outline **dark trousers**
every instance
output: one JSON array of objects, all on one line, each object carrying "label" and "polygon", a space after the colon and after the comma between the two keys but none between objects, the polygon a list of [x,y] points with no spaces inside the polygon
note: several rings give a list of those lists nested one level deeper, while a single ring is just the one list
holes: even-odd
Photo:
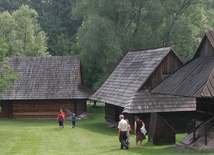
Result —
[{"label": "dark trousers", "polygon": [[119,139],[121,144],[121,147],[119,148],[123,149],[125,147],[127,150],[128,148],[128,146],[126,142],[127,136],[127,132],[125,131],[120,131],[120,135]]},{"label": "dark trousers", "polygon": [[72,121],[72,128],[75,128],[76,125],[76,121]]}]

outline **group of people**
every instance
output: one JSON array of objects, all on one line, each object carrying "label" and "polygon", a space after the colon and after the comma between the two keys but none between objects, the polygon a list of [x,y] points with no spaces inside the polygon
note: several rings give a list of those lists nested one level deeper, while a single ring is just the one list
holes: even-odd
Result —
[{"label": "group of people", "polygon": [[[60,109],[60,111],[58,115],[57,116],[57,121],[59,124],[59,128],[62,129],[64,128],[64,123],[66,116],[63,110],[64,109]],[[76,114],[74,113],[73,112],[71,118],[72,124],[72,128],[75,128],[76,126]]]},{"label": "group of people", "polygon": [[[128,149],[130,146],[130,135],[131,127],[128,119],[124,119],[124,115],[121,114],[119,117],[120,120],[118,124],[118,135],[119,139],[121,146],[120,144],[120,149],[125,149],[123,148]],[[145,125],[143,121],[137,116],[135,116],[134,119],[134,133],[136,136],[136,147],[142,147],[142,141],[146,138],[144,134],[140,131],[140,128],[144,125]]]}]

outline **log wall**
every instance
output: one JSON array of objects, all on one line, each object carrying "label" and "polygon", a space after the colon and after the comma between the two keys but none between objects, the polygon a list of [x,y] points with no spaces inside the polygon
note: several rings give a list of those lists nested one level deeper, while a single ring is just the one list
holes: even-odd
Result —
[{"label": "log wall", "polygon": [[109,104],[105,104],[105,116],[106,124],[109,126],[113,127],[117,127],[117,125],[119,121],[119,115],[122,113],[123,109],[124,108],[113,105]]},{"label": "log wall", "polygon": [[[86,112],[86,100],[15,100],[17,101],[12,101],[12,106],[11,117],[14,118],[56,118],[58,114],[60,109],[68,109],[73,112],[74,112],[78,115],[82,114],[82,113]],[[66,114],[66,116],[69,116],[69,114],[67,114],[65,110],[64,111]],[[4,101],[3,104],[4,106]]]}]

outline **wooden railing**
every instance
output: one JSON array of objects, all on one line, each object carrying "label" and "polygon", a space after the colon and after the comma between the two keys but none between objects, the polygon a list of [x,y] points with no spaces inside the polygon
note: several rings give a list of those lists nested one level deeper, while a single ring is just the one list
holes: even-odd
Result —
[{"label": "wooden railing", "polygon": [[[213,116],[212,118],[207,121],[205,121],[201,123],[196,127],[196,121],[198,120],[193,120],[193,139],[192,143],[194,143],[198,138],[199,140],[199,138],[204,136],[205,138],[205,145],[207,145],[207,135],[210,131],[214,130],[214,122],[213,122],[212,121],[214,121],[214,118]],[[211,121],[212,123],[212,124],[207,127],[205,125],[204,130],[204,131],[197,135],[196,134],[196,130],[200,128],[200,127],[206,123],[207,124],[211,123]]]}]

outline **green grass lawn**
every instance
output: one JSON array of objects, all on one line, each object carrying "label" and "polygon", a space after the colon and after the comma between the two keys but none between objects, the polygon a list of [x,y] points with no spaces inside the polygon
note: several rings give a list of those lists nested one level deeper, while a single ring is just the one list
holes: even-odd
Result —
[{"label": "green grass lawn", "polygon": [[[74,129],[71,128],[71,122],[67,119],[65,123],[65,128],[61,130],[58,127],[58,123],[54,120],[30,120],[8,119],[0,119],[0,155],[101,155],[122,155],[126,154],[133,155],[195,155],[210,155],[214,153],[210,152],[202,152],[196,151],[192,152],[188,152],[176,150],[175,145],[155,146],[151,144],[146,139],[143,143],[143,148],[135,148],[135,135],[131,134],[131,145],[130,149],[126,150],[120,150],[120,144],[118,140],[117,128],[110,128],[106,127],[104,119],[104,110],[103,106],[99,106],[95,107],[89,106],[88,109],[89,118],[83,120],[77,121],[77,127]],[[176,136],[176,140],[177,142],[185,136],[181,134]]]}]

